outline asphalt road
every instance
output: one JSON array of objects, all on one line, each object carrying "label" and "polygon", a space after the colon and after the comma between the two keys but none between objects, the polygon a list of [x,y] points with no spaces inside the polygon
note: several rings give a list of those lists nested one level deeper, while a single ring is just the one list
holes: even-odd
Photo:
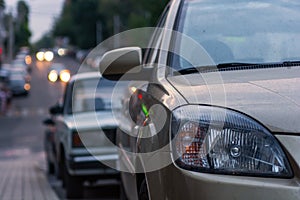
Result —
[{"label": "asphalt road", "polygon": [[[46,62],[36,62],[31,73],[32,78],[31,81],[31,89],[29,95],[25,97],[22,96],[13,98],[11,106],[5,117],[0,117],[0,150],[1,148],[0,158],[6,158],[6,152],[9,151],[19,152],[20,154],[31,153],[38,153],[43,152],[43,132],[44,128],[42,125],[42,120],[48,116],[48,110],[49,106],[54,105],[57,100],[61,97],[64,89],[64,84],[60,83],[50,83],[47,79],[47,70],[50,63]],[[77,64],[76,66],[74,65],[73,73],[76,73],[76,68],[80,66],[73,59],[63,58],[65,59],[59,59],[67,64]],[[7,159],[11,158],[9,155]]]},{"label": "asphalt road", "polygon": [[[48,117],[48,108],[56,103],[62,96],[64,90],[65,84],[60,82],[56,83],[50,83],[47,79],[47,70],[50,64],[49,62],[35,62],[33,68],[31,75],[32,77],[30,94],[26,97],[18,97],[13,99],[11,107],[6,116],[0,116],[0,160],[13,159],[28,157],[40,159],[41,163],[40,164],[42,169],[46,170],[44,159],[44,153],[43,138],[44,128],[42,124],[43,120]],[[117,183],[109,183],[112,187],[108,188],[101,183],[88,184],[85,188],[85,199],[103,199],[100,195],[104,195],[104,199],[113,199],[117,196],[118,190]],[[77,72],[80,66],[80,64],[71,58],[66,57],[55,58],[54,62],[60,62],[66,65],[73,75]],[[49,181],[59,198],[64,199],[64,191],[61,186],[61,182],[50,176]],[[87,66],[85,71],[91,71]],[[108,196],[113,193],[112,197]]]}]

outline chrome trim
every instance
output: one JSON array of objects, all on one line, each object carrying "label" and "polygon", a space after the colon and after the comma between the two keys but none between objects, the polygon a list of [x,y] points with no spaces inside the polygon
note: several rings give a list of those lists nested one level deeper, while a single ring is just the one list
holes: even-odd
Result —
[{"label": "chrome trim", "polygon": [[119,158],[120,157],[116,154],[112,154],[110,155],[106,155],[90,156],[86,156],[74,157],[74,162],[79,162],[77,163],[84,162],[101,161],[114,160],[118,160]]}]

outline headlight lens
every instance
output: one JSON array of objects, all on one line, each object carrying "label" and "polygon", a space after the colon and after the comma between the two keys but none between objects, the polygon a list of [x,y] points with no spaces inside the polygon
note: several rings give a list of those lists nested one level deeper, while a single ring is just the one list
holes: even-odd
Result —
[{"label": "headlight lens", "polygon": [[42,61],[44,60],[44,52],[37,52],[36,56],[37,60]]},{"label": "headlight lens", "polygon": [[58,78],[58,75],[56,70],[51,70],[48,75],[48,80],[52,82],[56,82]]},{"label": "headlight lens", "polygon": [[50,62],[51,61],[53,60],[54,56],[53,52],[49,51],[46,51],[43,56],[44,56],[44,58],[45,60]]},{"label": "headlight lens", "polygon": [[60,80],[64,82],[68,82],[69,81],[71,76],[69,71],[68,70],[64,70],[60,72]]},{"label": "headlight lens", "polygon": [[215,107],[190,105],[179,108],[174,111],[172,117],[172,131],[173,142],[172,147],[173,157],[177,165],[182,168],[193,171],[215,173],[245,175],[284,177],[292,177],[293,175],[285,154],[277,141],[271,133],[265,128],[252,119],[237,112],[226,109]]}]

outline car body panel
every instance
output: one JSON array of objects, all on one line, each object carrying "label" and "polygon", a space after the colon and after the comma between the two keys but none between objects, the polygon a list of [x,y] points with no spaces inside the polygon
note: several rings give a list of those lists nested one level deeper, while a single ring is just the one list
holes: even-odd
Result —
[{"label": "car body panel", "polygon": [[[157,188],[157,190],[150,190],[150,195],[151,199],[197,199],[200,197],[205,200],[214,199],[214,200],[229,199],[272,199],[276,200],[287,199],[299,199],[300,189],[299,180],[298,178],[288,179],[262,178],[258,178],[238,176],[218,175],[192,172],[180,169],[173,165],[158,171],[147,174],[147,177],[149,188]],[[158,184],[157,180],[161,180]],[[158,189],[157,185],[161,186]]]},{"label": "car body panel", "polygon": [[300,74],[299,67],[288,69],[284,67],[282,68],[247,70],[242,70],[210,73],[208,74],[200,74],[181,76],[175,76],[168,79],[174,86],[187,100],[191,104],[196,104],[213,105],[225,107],[247,114],[263,124],[270,130],[275,132],[300,134],[300,124],[297,122],[300,117],[300,94],[298,93],[300,81]]}]

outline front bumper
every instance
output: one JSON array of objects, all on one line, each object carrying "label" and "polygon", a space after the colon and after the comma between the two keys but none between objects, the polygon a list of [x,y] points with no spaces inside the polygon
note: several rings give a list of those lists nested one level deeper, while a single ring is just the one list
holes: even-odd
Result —
[{"label": "front bumper", "polygon": [[21,95],[19,96],[23,95],[27,95],[29,92],[27,90],[21,89],[14,89],[12,90],[11,90],[13,95],[17,96]]},{"label": "front bumper", "polygon": [[173,163],[166,167],[157,171],[151,172],[146,174],[149,187],[149,192],[152,199],[170,199],[174,200],[178,199],[193,200],[191,199],[212,200],[234,199],[253,200],[264,200],[268,199],[277,200],[281,200],[285,199],[292,200],[300,200],[300,154],[298,150],[300,145],[300,136],[282,136],[276,136],[287,153],[294,173],[294,178],[269,178],[261,177],[239,176],[223,175],[203,173],[194,172],[185,170],[178,167]]},{"label": "front bumper", "polygon": [[[192,172],[180,169],[173,165],[163,169],[163,170],[147,174],[147,178],[150,190],[151,199],[170,199],[174,200],[178,199],[193,200],[193,199],[210,200],[238,199],[247,200],[264,200],[268,199],[277,200],[281,200],[285,199],[292,200],[300,200],[300,187],[299,178],[296,177],[291,179],[263,178],[254,177],[236,176],[221,175]],[[161,183],[159,187],[157,183],[158,177],[160,177]]]},{"label": "front bumper", "polygon": [[107,155],[87,155],[75,156],[71,157],[68,161],[68,166],[69,172],[71,175],[78,176],[99,176],[102,178],[108,178],[112,177],[119,176],[119,172],[115,169],[118,163],[118,155],[116,154],[109,154]]}]

